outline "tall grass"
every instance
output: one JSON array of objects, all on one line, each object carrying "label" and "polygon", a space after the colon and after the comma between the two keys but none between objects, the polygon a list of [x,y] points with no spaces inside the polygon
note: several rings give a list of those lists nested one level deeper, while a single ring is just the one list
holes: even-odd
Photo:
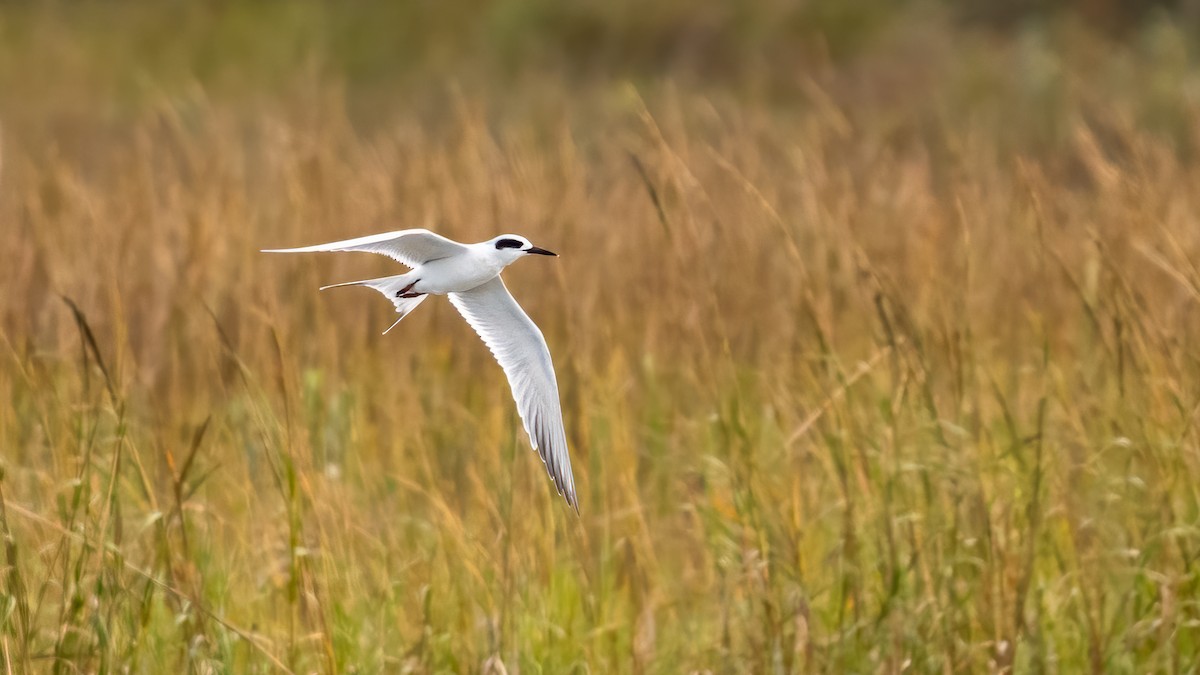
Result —
[{"label": "tall grass", "polygon": [[[258,96],[215,80],[157,83],[116,107],[123,55],[69,43],[98,60],[54,61],[43,41],[0,48],[53,67],[45,84],[7,60],[0,75],[31,98],[5,102],[0,186],[0,443],[2,447],[0,654],[5,672],[536,672],[1191,671],[1200,660],[1198,577],[1200,363],[1194,349],[1200,287],[1194,80],[1186,38],[1165,23],[1146,28],[1147,41],[1118,49],[1071,24],[997,40],[912,23],[857,59],[797,72],[788,86],[709,86],[686,77],[515,76],[489,87],[468,71],[452,81],[368,92],[300,59]],[[322,284],[385,274],[396,265],[370,256],[264,257],[256,250],[421,225],[468,242],[515,230],[562,256],[513,266],[507,283],[545,333],[556,362],[583,515],[577,518],[555,493],[522,433],[501,370],[447,302],[431,301],[384,338],[392,308],[371,292],[315,290]],[[11,26],[39,26],[52,46],[65,25],[4,8]]]}]

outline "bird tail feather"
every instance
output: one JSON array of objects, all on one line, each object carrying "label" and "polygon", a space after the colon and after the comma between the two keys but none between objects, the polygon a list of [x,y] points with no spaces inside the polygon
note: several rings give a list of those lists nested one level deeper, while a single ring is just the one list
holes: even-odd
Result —
[{"label": "bird tail feather", "polygon": [[424,294],[413,297],[400,297],[401,291],[417,278],[411,273],[366,280],[340,283],[324,286],[320,290],[332,288],[351,286],[364,286],[375,289],[389,299],[394,305],[400,317],[382,333],[386,334],[418,306],[428,296]]}]

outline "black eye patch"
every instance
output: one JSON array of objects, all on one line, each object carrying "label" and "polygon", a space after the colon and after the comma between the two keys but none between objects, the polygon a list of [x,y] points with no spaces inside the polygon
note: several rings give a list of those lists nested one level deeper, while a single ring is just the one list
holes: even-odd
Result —
[{"label": "black eye patch", "polygon": [[501,249],[512,248],[519,249],[523,247],[523,243],[514,239],[506,239],[499,239],[495,244],[495,248],[499,250]]}]

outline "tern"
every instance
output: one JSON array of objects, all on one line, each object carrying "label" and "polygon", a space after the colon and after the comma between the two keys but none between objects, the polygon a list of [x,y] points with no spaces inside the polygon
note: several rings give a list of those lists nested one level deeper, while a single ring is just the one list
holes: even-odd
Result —
[{"label": "tern", "polygon": [[552,252],[532,245],[525,237],[507,233],[484,242],[469,244],[459,243],[425,229],[409,229],[298,248],[263,250],[268,253],[291,253],[359,251],[385,255],[412,269],[404,274],[330,285],[320,289],[349,286],[365,286],[380,292],[392,302],[400,316],[384,333],[392,329],[430,295],[445,295],[484,342],[506,374],[526,433],[545,465],[557,489],[577,514],[579,509],[567,445],[556,378],[549,350],[542,333],[511,295],[499,275],[505,267],[528,255],[557,256]]}]

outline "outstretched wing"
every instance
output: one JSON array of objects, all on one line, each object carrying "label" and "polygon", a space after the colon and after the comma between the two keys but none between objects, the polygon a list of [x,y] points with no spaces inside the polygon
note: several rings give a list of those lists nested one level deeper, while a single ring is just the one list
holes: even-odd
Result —
[{"label": "outstretched wing", "polygon": [[542,333],[507,290],[499,276],[469,291],[448,294],[450,301],[482,339],[506,373],[523,424],[534,448],[540,455],[558,491],[578,513],[578,505],[563,423],[557,384],[551,357]]},{"label": "outstretched wing", "polygon": [[298,248],[265,250],[262,252],[281,253],[294,253],[340,251],[360,251],[376,253],[388,256],[413,269],[434,260],[452,256],[469,250],[466,246],[425,229],[409,229],[373,235],[352,239]]}]

